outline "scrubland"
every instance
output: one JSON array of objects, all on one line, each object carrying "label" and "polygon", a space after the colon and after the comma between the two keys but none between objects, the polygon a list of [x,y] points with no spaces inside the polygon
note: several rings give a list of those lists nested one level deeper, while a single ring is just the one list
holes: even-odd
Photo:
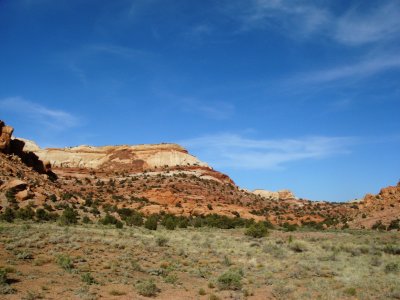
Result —
[{"label": "scrubland", "polygon": [[55,223],[37,223],[29,221],[18,221],[14,223],[0,222],[0,299],[147,299],[151,297],[160,299],[400,299],[400,232],[352,231],[292,231],[270,230],[266,237],[256,238],[245,235],[243,228],[223,229],[205,227],[168,230],[160,226],[156,231],[136,226],[119,229],[98,224],[85,224],[70,226],[60,226]]}]

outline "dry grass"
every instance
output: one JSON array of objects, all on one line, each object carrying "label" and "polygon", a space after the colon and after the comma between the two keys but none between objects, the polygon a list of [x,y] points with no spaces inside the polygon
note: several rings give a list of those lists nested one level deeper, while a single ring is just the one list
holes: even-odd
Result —
[{"label": "dry grass", "polygon": [[290,232],[272,231],[268,237],[256,239],[244,235],[244,229],[226,230],[205,228],[151,231],[140,227],[118,229],[97,225],[82,225],[71,227],[61,227],[55,224],[17,223],[0,223],[0,268],[7,271],[7,282],[1,285],[0,291],[13,291],[0,296],[5,299],[45,299],[52,298],[75,299],[146,299],[146,295],[161,299],[237,299],[400,299],[400,256],[388,250],[399,247],[400,233],[362,231]]}]

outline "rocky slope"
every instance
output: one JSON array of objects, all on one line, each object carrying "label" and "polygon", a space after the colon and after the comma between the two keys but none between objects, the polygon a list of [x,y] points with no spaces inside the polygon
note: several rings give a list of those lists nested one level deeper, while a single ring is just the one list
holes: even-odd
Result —
[{"label": "rocky slope", "polygon": [[240,188],[226,175],[215,170],[189,153],[181,146],[174,144],[140,145],[134,146],[106,146],[100,147],[84,146],[61,148],[42,149],[33,142],[28,140],[12,138],[13,129],[0,121],[0,212],[6,207],[22,207],[29,206],[37,208],[44,207],[50,211],[56,211],[68,205],[80,208],[79,213],[96,220],[112,207],[117,208],[131,208],[142,212],[147,215],[154,213],[169,213],[177,215],[192,216],[215,214],[259,220],[267,220],[275,224],[284,225],[292,224],[341,228],[341,227],[370,228],[379,221],[386,226],[398,218],[400,210],[400,186],[384,188],[377,196],[368,195],[358,203],[341,203],[315,202],[296,198],[289,190],[273,192],[263,190],[247,191]]},{"label": "rocky slope", "polygon": [[382,189],[377,195],[368,194],[360,201],[352,204],[353,211],[352,216],[353,219],[350,223],[351,227],[364,228],[379,227],[383,228],[389,226],[391,222],[396,222],[396,220],[400,220],[400,182],[395,186],[389,186]]}]

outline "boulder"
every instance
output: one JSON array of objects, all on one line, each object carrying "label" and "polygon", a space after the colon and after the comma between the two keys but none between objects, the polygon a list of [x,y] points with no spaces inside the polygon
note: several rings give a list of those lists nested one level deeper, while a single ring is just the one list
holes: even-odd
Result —
[{"label": "boulder", "polygon": [[7,182],[0,188],[3,190],[8,190],[12,189],[17,190],[23,190],[27,187],[27,183],[23,181],[18,179],[14,179]]},{"label": "boulder", "polygon": [[22,201],[32,198],[33,194],[27,189],[23,190],[15,194],[15,196],[16,200],[21,201]]},{"label": "boulder", "polygon": [[9,153],[10,149],[10,147],[11,137],[14,129],[12,127],[8,126],[6,126],[4,122],[1,119],[0,122],[0,152],[7,153]]}]

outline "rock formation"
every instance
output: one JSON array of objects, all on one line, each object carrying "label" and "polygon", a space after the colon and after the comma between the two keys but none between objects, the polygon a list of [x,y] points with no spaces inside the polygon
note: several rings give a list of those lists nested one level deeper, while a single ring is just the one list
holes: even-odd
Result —
[{"label": "rock formation", "polygon": [[27,148],[25,140],[21,139],[12,138],[12,134],[14,130],[12,126],[6,126],[4,122],[0,120],[0,152],[7,154],[12,154],[18,156],[27,166],[32,168],[36,171],[42,174],[47,174],[50,178],[55,179],[56,175],[51,171],[51,167],[49,163],[41,160],[39,158],[34,152],[30,151],[32,149],[39,149],[39,147],[34,147],[34,145],[38,146],[29,140]]},{"label": "rock formation", "polygon": [[282,190],[275,192],[261,189],[257,189],[252,192],[253,193],[268,199],[275,200],[283,199],[284,200],[296,199],[295,195],[289,190]]},{"label": "rock formation", "polygon": [[6,126],[4,122],[1,119],[0,122],[0,152],[7,153],[9,153],[10,149],[10,147],[11,137],[13,132],[13,128],[9,126]]}]

